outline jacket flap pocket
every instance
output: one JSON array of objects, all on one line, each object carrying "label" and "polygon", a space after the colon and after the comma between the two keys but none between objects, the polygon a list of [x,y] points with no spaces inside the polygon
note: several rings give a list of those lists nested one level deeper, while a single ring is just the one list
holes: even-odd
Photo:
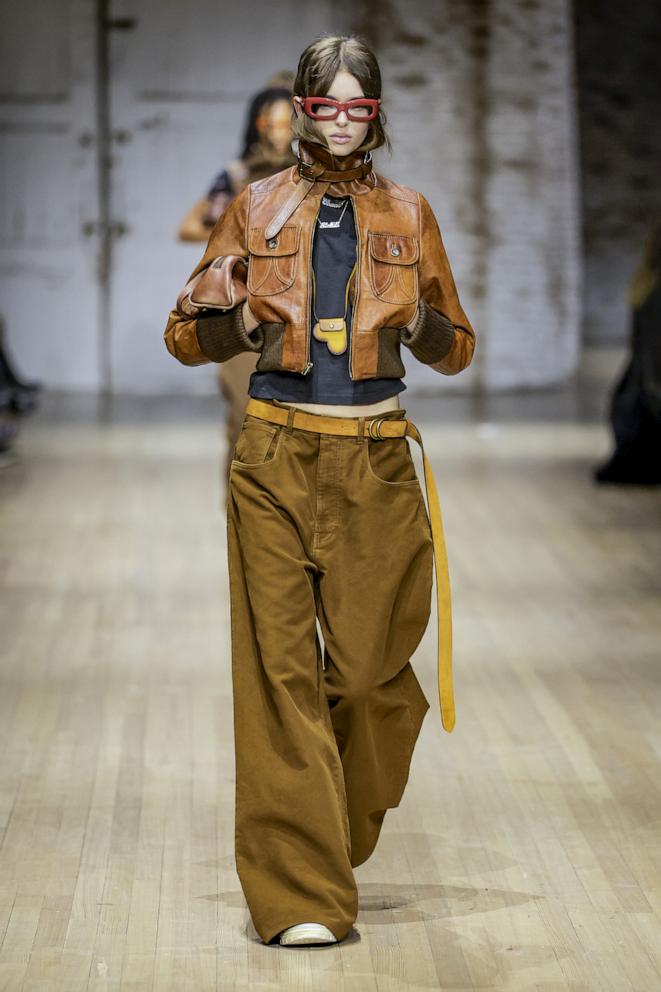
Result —
[{"label": "jacket flap pocket", "polygon": [[274,238],[267,240],[265,236],[265,227],[249,228],[248,247],[250,253],[254,255],[276,257],[290,255],[297,252],[300,238],[300,225],[285,225]]},{"label": "jacket flap pocket", "polygon": [[379,261],[391,264],[411,264],[417,261],[419,256],[419,246],[417,238],[403,235],[369,232],[369,245],[372,256]]}]

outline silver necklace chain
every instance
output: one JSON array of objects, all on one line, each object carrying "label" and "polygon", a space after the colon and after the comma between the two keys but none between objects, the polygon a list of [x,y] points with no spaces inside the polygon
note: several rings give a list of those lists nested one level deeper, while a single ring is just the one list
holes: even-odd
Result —
[{"label": "silver necklace chain", "polygon": [[[338,220],[334,221],[322,221],[318,216],[317,221],[320,228],[339,228],[345,211],[349,202],[349,198],[345,202]],[[335,207],[337,209],[340,205],[328,203],[322,196],[322,202],[326,205]]]}]

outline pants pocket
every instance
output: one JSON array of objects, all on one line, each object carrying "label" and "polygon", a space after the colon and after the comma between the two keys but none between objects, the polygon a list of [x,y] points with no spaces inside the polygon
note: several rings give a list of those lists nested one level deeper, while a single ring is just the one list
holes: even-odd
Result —
[{"label": "pants pocket", "polygon": [[239,467],[248,468],[257,467],[274,462],[279,451],[282,434],[282,425],[274,424],[246,415],[234,448],[232,464]]},{"label": "pants pocket", "polygon": [[403,487],[413,487],[419,484],[415,466],[405,437],[390,438],[386,440],[377,440],[366,437],[363,443],[364,455],[367,465],[368,476],[384,486]]}]

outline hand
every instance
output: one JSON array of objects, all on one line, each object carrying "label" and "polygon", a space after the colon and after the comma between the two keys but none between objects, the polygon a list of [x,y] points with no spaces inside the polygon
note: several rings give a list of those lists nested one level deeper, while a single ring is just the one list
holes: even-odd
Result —
[{"label": "hand", "polygon": [[259,326],[260,322],[256,319],[249,306],[248,298],[243,302],[243,308],[242,315],[245,328],[247,332],[250,332]]},{"label": "hand", "polygon": [[213,227],[217,221],[222,215],[233,198],[231,194],[225,191],[220,191],[212,196],[208,197],[205,204],[205,209],[202,218],[202,223],[208,227]]}]

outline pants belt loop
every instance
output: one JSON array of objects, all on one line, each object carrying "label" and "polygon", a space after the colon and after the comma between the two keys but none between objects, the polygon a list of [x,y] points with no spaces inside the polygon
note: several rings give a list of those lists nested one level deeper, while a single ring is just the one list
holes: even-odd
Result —
[{"label": "pants belt loop", "polygon": [[293,430],[293,425],[294,417],[296,412],[296,408],[290,405],[288,412],[287,425],[286,423],[285,430],[291,434]]},{"label": "pants belt loop", "polygon": [[356,441],[358,443],[364,442],[365,436],[365,431],[364,427],[366,418],[363,416],[358,416],[358,425]]}]

